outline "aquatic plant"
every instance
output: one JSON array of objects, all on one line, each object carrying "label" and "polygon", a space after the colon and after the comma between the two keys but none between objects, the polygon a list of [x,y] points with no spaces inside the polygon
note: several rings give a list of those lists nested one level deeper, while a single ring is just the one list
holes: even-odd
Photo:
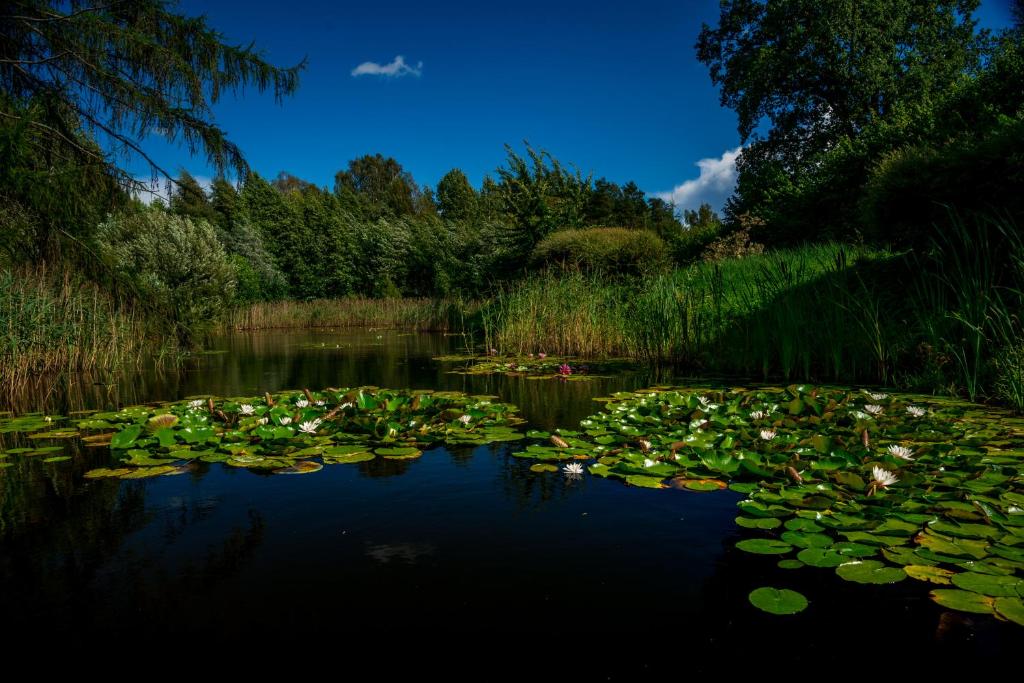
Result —
[{"label": "aquatic plant", "polygon": [[[513,456],[540,461],[589,461],[589,475],[617,479],[635,487],[709,492],[728,487],[747,496],[738,503],[737,525],[762,535],[738,541],[736,548],[754,554],[787,556],[779,566],[829,568],[846,581],[882,584],[911,579],[955,587],[932,591],[932,600],[948,608],[985,613],[1024,625],[1024,420],[1004,411],[984,411],[971,404],[925,397],[873,396],[882,410],[866,413],[860,393],[795,384],[787,388],[706,392],[665,387],[617,394],[604,399],[605,409],[580,422],[580,430],[528,431],[534,442]],[[790,609],[800,601],[789,595],[784,599],[766,589],[750,601],[766,611]],[[924,404],[930,409],[917,417],[907,410]]]},{"label": "aquatic plant", "polygon": [[[29,439],[81,438],[91,443],[110,446],[114,460],[111,466],[87,471],[86,478],[117,477],[131,479],[183,473],[200,462],[221,462],[230,466],[287,474],[318,472],[322,465],[354,463],[381,457],[391,459],[411,459],[437,444],[479,445],[500,441],[514,441],[525,436],[514,427],[522,422],[513,406],[481,396],[470,396],[456,392],[398,391],[366,387],[354,389],[330,389],[315,393],[308,390],[253,397],[222,399],[191,399],[175,403],[129,407],[113,412],[96,412],[66,424],[66,417],[36,415],[0,418],[0,432],[26,433]],[[27,448],[22,452],[33,454],[39,449]]]}]

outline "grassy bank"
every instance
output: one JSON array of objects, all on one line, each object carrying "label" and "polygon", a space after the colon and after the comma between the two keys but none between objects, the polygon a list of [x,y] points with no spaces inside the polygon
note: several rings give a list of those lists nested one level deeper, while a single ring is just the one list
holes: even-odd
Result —
[{"label": "grassy bank", "polygon": [[1019,317],[1023,310],[1024,252],[1016,226],[993,219],[965,224],[954,221],[928,251],[897,254],[842,245],[815,245],[712,263],[699,263],[669,275],[619,283],[581,275],[545,275],[525,280],[496,296],[482,312],[485,343],[503,353],[543,352],[588,357],[617,356],[680,364],[691,371],[773,380],[879,384],[923,391],[964,394],[972,399],[995,398],[1024,409],[1024,346]]},{"label": "grassy bank", "polygon": [[452,331],[461,332],[469,328],[469,320],[480,309],[477,303],[454,299],[345,297],[338,299],[321,299],[309,301],[284,301],[260,303],[231,312],[226,319],[226,328],[240,330],[253,330],[277,328],[369,327],[380,328],[397,328],[447,332]]},{"label": "grassy bank", "polygon": [[12,389],[41,374],[125,367],[168,350],[149,331],[143,317],[97,285],[87,281],[70,269],[50,270],[43,266],[0,270],[0,386]]}]

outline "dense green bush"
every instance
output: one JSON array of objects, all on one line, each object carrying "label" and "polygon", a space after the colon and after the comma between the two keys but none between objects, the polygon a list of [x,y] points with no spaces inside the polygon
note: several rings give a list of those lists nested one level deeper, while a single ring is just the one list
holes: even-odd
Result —
[{"label": "dense green bush", "polygon": [[655,274],[667,271],[671,264],[667,247],[662,239],[650,231],[619,228],[593,228],[580,230],[574,229],[557,231],[542,240],[535,248],[530,261],[535,267],[556,266],[565,269],[610,275],[642,275]]},{"label": "dense green bush", "polygon": [[874,241],[908,245],[925,244],[932,235],[931,226],[945,222],[952,206],[962,216],[990,212],[995,209],[1012,216],[1024,216],[1024,118],[1002,118],[985,136],[963,137],[943,146],[921,145],[904,148],[886,156],[878,165],[867,184],[861,204],[865,237]]},{"label": "dense green bush", "polygon": [[148,210],[133,214],[110,217],[97,228],[96,238],[101,256],[115,272],[128,280],[136,291],[139,301],[156,313],[154,319],[166,321],[170,332],[186,343],[208,327],[226,310],[233,299],[236,286],[236,269],[229,260],[211,225],[207,222],[169,214],[158,210]]}]

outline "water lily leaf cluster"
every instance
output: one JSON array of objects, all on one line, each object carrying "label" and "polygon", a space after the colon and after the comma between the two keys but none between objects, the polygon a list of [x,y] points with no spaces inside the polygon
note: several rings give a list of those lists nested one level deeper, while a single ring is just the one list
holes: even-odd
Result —
[{"label": "water lily leaf cluster", "polygon": [[1001,411],[986,410],[956,401],[794,385],[786,388],[697,391],[667,387],[614,394],[601,412],[582,420],[579,431],[529,432],[536,442],[515,455],[540,461],[587,460],[589,474],[650,488],[714,491],[724,485],[747,496],[738,503],[737,524],[751,535],[736,544],[741,551],[778,557],[785,569],[811,565],[856,583],[891,584],[910,578],[936,587],[930,595],[939,605],[1021,623],[1024,588],[1024,420]]},{"label": "water lily leaf cluster", "polygon": [[440,444],[477,445],[522,439],[516,407],[484,396],[471,396],[457,392],[401,391],[368,387],[353,389],[330,389],[319,392],[288,392],[260,398],[195,399],[156,406],[136,406],[116,412],[92,415],[88,423],[94,428],[111,429],[109,443],[117,465],[93,470],[84,475],[90,478],[112,477],[136,478],[180,473],[191,462],[221,462],[228,466],[288,474],[316,473],[324,465],[351,464],[380,458],[400,460],[418,458],[427,449]]},{"label": "water lily leaf cluster", "polygon": [[434,358],[435,361],[460,363],[459,367],[450,371],[455,374],[478,375],[486,375],[501,374],[513,377],[524,377],[528,379],[559,379],[565,381],[585,381],[600,377],[609,377],[613,373],[632,368],[636,364],[623,360],[609,360],[585,362],[563,357],[546,356],[542,358],[537,356],[447,355]]}]

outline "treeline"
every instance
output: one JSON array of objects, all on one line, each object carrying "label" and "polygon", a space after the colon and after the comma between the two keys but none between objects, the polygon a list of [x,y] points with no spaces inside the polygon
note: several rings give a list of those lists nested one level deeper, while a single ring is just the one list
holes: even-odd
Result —
[{"label": "treeline", "polygon": [[[477,190],[459,168],[449,171],[434,188],[420,185],[396,160],[378,155],[361,156],[336,174],[333,188],[319,187],[284,171],[270,181],[253,172],[238,186],[218,177],[207,192],[189,173],[180,174],[168,204],[148,208],[212,225],[236,275],[235,302],[248,303],[286,298],[305,299],[361,295],[377,297],[410,296],[480,296],[527,269],[547,265],[536,249],[550,235],[558,231],[598,226],[625,229],[624,243],[642,245],[628,265],[645,260],[661,264],[690,258],[690,238],[716,228],[719,218],[707,206],[686,214],[692,225],[684,225],[666,201],[645,195],[633,182],[622,185],[569,170],[549,154],[527,146],[525,158],[509,148],[506,163]],[[586,246],[600,241],[599,233],[587,233],[578,240]]]}]

